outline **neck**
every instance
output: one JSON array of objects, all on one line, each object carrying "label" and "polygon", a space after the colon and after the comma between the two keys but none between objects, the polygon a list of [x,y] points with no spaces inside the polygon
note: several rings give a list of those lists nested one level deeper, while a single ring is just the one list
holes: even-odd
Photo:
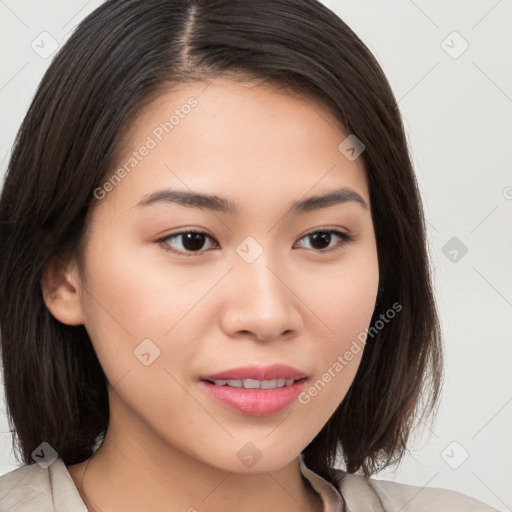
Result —
[{"label": "neck", "polygon": [[155,434],[151,436],[143,424],[113,420],[112,416],[104,442],[91,458],[79,464],[67,468],[83,500],[90,512],[119,512],[129,510],[135,512],[151,510],[155,512],[195,512],[206,509],[210,512],[224,512],[236,509],[246,512],[279,512],[283,510],[302,512],[320,512],[324,509],[321,497],[307,485],[301,474],[298,457],[278,470],[258,473],[238,473],[217,468],[166,443]]}]

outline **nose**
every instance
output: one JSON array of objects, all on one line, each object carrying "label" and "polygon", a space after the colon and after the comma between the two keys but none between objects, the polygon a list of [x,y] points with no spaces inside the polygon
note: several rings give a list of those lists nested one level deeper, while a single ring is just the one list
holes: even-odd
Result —
[{"label": "nose", "polygon": [[226,293],[221,315],[221,328],[227,335],[232,337],[251,336],[260,341],[269,341],[284,336],[289,337],[298,333],[303,325],[303,320],[299,310],[301,302],[294,291],[293,279],[290,273],[276,266],[275,260],[272,264],[264,253],[253,262],[249,263],[241,259],[235,263],[235,267],[230,274],[229,285]]}]

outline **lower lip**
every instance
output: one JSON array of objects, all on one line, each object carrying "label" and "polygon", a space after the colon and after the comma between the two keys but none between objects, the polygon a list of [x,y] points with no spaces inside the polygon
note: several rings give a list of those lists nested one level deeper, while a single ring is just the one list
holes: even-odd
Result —
[{"label": "lower lip", "polygon": [[270,416],[280,412],[289,406],[294,402],[304,386],[306,379],[302,379],[295,382],[290,386],[280,388],[261,390],[263,389],[252,389],[238,388],[226,386],[217,386],[207,381],[201,381],[201,383],[209,394],[211,396],[223,405],[230,409],[246,415],[255,416]]}]

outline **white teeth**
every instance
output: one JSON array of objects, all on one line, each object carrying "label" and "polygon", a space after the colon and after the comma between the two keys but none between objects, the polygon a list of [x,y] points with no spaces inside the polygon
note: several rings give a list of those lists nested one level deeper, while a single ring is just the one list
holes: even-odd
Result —
[{"label": "white teeth", "polygon": [[241,380],[227,380],[227,385],[232,387],[239,388],[243,387],[243,381]]},{"label": "white teeth", "polygon": [[243,382],[243,387],[249,389],[258,389],[262,386],[260,386],[260,382],[259,380],[251,379],[244,379]]},{"label": "white teeth", "polygon": [[277,387],[276,383],[276,379],[272,379],[274,380],[269,380],[261,381],[261,386],[260,384],[261,389],[274,389]]},{"label": "white teeth", "polygon": [[291,386],[296,381],[293,379],[276,378],[278,379],[266,380],[261,381],[254,379],[232,380],[215,380],[214,384],[218,386],[228,386],[237,388],[254,389],[270,389],[281,388],[287,386]]}]

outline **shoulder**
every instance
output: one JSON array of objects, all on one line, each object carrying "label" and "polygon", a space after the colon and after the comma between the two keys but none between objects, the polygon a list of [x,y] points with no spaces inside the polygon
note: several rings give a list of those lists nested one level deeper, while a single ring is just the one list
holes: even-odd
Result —
[{"label": "shoulder", "polygon": [[37,499],[38,510],[45,512],[54,510],[52,505],[51,488],[48,471],[43,469],[37,464],[21,466],[20,467],[0,477],[0,510],[8,512],[22,512],[30,510],[30,507],[35,505]]},{"label": "shoulder", "polygon": [[335,469],[335,477],[347,506],[347,512],[356,512],[366,510],[365,503],[370,504],[375,512],[394,512],[399,510],[404,512],[497,512],[495,509],[475,499],[458,492],[446,489],[414,486],[390,481],[367,478],[360,475],[348,474],[341,470]]},{"label": "shoulder", "polygon": [[57,512],[71,510],[78,512],[88,512],[63,461],[59,458],[45,469],[37,464],[24,465],[0,477],[0,512],[32,512],[36,510],[40,512]]}]

